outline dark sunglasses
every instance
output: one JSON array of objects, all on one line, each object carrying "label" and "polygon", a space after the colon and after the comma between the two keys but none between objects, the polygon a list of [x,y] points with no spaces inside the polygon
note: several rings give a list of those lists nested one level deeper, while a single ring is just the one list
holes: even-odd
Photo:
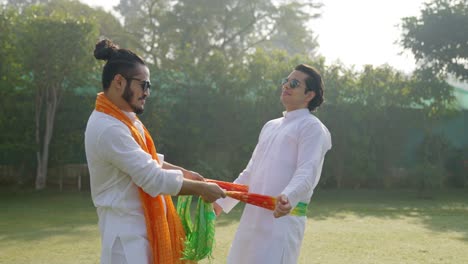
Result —
[{"label": "dark sunglasses", "polygon": [[296,79],[287,80],[289,79],[287,78],[283,78],[281,82],[281,84],[282,86],[288,83],[289,81],[289,87],[293,89],[298,87],[300,83],[301,82]]},{"label": "dark sunglasses", "polygon": [[129,81],[133,80],[141,82],[140,83],[140,85],[144,93],[150,89],[151,88],[151,84],[150,81],[147,81],[134,78],[129,77],[125,77],[126,80]]}]

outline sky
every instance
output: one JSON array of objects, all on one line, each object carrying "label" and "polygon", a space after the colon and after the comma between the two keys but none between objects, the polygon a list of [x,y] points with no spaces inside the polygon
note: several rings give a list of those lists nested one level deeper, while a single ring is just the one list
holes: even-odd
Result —
[{"label": "sky", "polygon": [[[321,18],[311,21],[310,26],[318,37],[319,48],[318,53],[325,56],[327,65],[339,61],[348,66],[354,65],[357,70],[361,69],[364,64],[371,64],[377,66],[388,64],[401,71],[408,73],[415,69],[415,62],[410,51],[404,52],[403,48],[394,42],[399,40],[402,31],[396,26],[401,23],[401,18],[411,16],[419,16],[425,0],[322,0]],[[80,0],[91,6],[100,6],[109,12],[120,0]]]},{"label": "sky", "polygon": [[320,19],[312,20],[312,28],[318,36],[319,52],[325,56],[327,62],[331,63],[339,60],[348,66],[355,65],[359,68],[366,64],[379,65],[388,64],[401,71],[410,72],[415,69],[415,62],[411,52],[405,51],[399,44],[395,44],[401,37],[401,29],[396,25],[401,24],[401,18],[411,16],[420,16],[420,11],[424,6],[425,0],[354,0],[350,1],[342,0],[322,0],[323,5]]}]

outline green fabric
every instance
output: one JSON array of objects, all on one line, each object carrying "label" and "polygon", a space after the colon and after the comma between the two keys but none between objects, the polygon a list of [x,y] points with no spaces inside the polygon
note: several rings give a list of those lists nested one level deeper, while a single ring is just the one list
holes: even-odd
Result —
[{"label": "green fabric", "polygon": [[177,212],[181,220],[182,224],[183,227],[185,231],[186,237],[190,234],[192,233],[192,229],[193,225],[191,220],[190,209],[192,200],[192,196],[178,196],[177,208]]},{"label": "green fabric", "polygon": [[307,212],[308,205],[307,203],[299,202],[295,208],[290,212],[290,215],[299,216],[306,216]]},{"label": "green fabric", "polygon": [[[192,196],[179,196],[177,204],[177,212],[180,218],[186,234],[185,248],[183,254],[183,259],[187,260],[198,261],[207,258],[211,259],[215,243],[215,223],[216,217],[211,203],[207,203],[202,200],[200,196],[198,200],[195,216],[195,220],[194,224],[192,223],[190,210],[191,208]],[[297,206],[291,211],[290,215],[299,216],[306,216],[308,205],[307,203],[299,202]]]},{"label": "green fabric", "polygon": [[186,237],[185,246],[183,254],[183,259],[197,261],[201,260],[207,257],[211,259],[215,241],[215,221],[216,217],[211,203],[207,203],[202,200],[200,196],[198,200],[195,216],[195,223],[192,224],[190,212],[190,208],[192,196],[179,196],[177,206],[177,211],[179,215],[186,233]]}]

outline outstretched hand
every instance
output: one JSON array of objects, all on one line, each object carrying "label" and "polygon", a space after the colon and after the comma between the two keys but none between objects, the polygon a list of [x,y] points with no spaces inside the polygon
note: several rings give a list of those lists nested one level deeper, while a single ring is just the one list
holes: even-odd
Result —
[{"label": "outstretched hand", "polygon": [[274,217],[277,218],[281,217],[290,213],[292,207],[287,196],[283,194],[282,194],[277,197],[277,201],[273,214]]},{"label": "outstretched hand", "polygon": [[206,181],[205,186],[205,187],[202,194],[201,193],[202,199],[206,202],[211,203],[215,201],[220,198],[225,198],[226,196],[226,194],[224,190],[220,188],[217,184],[213,183],[207,183]]},{"label": "outstretched hand", "polygon": [[198,181],[205,181],[205,178],[198,173],[193,171],[188,170],[184,170],[183,173],[183,177],[187,179]]}]

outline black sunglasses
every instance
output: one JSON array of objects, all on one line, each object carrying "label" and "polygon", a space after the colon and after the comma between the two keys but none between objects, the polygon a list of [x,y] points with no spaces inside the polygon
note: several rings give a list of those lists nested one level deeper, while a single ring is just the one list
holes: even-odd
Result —
[{"label": "black sunglasses", "polygon": [[287,80],[289,79],[287,78],[283,78],[281,82],[281,84],[282,86],[289,82],[289,87],[293,89],[298,87],[300,83],[301,82],[296,79]]},{"label": "black sunglasses", "polygon": [[144,93],[150,89],[151,88],[151,84],[150,81],[141,80],[136,78],[126,77],[124,77],[127,81],[132,80],[139,81],[140,83],[141,89],[142,87],[143,93]]}]

